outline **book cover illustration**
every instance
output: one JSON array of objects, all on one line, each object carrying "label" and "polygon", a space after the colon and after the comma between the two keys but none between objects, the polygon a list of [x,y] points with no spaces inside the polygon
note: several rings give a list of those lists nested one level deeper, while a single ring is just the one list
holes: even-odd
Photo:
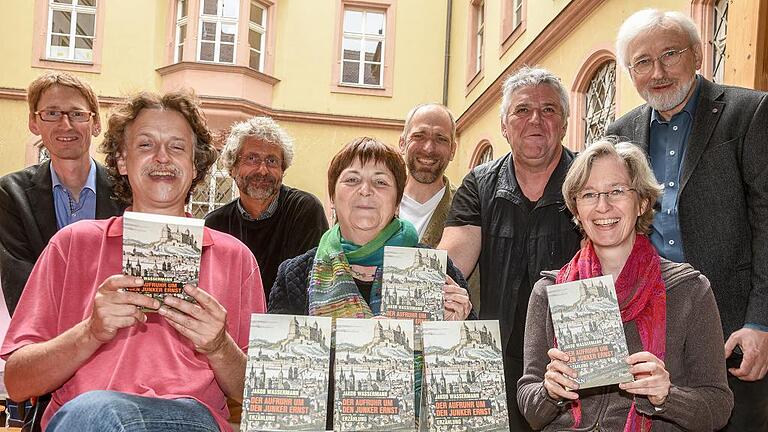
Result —
[{"label": "book cover illustration", "polygon": [[421,422],[420,431],[509,431],[502,353],[498,320],[486,321],[436,321],[423,323],[426,402],[426,422]]},{"label": "book cover illustration", "polygon": [[331,317],[253,314],[251,318],[249,345],[244,390],[243,411],[241,419],[241,431],[314,431],[325,430],[327,410],[331,347]]},{"label": "book cover illustration", "polygon": [[336,346],[334,372],[335,381],[334,412],[334,431],[413,431],[415,427],[413,326],[412,320],[376,319],[336,319],[335,324],[335,342]]},{"label": "book cover illustration", "polygon": [[632,381],[633,377],[629,372],[629,365],[623,360],[629,355],[612,277],[611,275],[548,286],[547,290],[550,311],[554,327],[558,348],[569,355],[572,360],[568,365],[578,372],[577,380],[581,389]]},{"label": "book cover illustration", "polygon": [[185,284],[198,284],[203,238],[203,230],[204,220],[198,219],[126,211],[123,217],[123,247],[122,262],[124,274],[143,278],[144,286],[126,289],[156,298],[162,302],[166,295],[172,295],[194,303],[194,299],[182,291]]},{"label": "book cover illustration", "polygon": [[422,349],[421,322],[426,321],[444,319],[444,297],[442,289],[446,279],[447,252],[443,250],[403,247],[394,247],[386,246],[384,250],[384,264],[382,280],[382,288],[381,311],[382,315],[397,319],[412,319],[415,324],[415,348],[418,352]]}]

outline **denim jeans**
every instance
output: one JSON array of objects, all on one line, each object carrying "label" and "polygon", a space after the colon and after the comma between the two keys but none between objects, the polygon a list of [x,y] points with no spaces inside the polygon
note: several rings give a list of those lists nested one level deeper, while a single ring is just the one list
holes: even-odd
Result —
[{"label": "denim jeans", "polygon": [[137,396],[113,391],[91,391],[81,395],[63,405],[53,417],[48,426],[47,431],[107,432],[111,431],[128,432],[219,432],[219,428],[213,416],[205,406],[192,399],[163,399]]}]

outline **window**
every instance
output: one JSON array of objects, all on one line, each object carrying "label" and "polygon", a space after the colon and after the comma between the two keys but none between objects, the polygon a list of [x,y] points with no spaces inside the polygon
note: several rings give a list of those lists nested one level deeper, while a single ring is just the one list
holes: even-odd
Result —
[{"label": "window", "polygon": [[365,10],[348,8],[344,10],[342,50],[341,57],[342,63],[340,83],[353,85],[382,87],[383,83],[386,18],[384,11]]},{"label": "window", "polygon": [[466,83],[466,92],[467,94],[483,79],[483,63],[485,56],[485,30],[486,22],[485,5],[484,0],[473,0],[470,5],[468,20],[467,56]]},{"label": "window", "polygon": [[50,159],[50,155],[46,147],[43,146],[41,141],[38,151],[38,159],[37,163],[42,163]]},{"label": "window", "polygon": [[252,1],[250,5],[248,36],[249,47],[250,51],[249,60],[249,67],[259,71],[263,71],[264,63],[264,50],[266,39],[266,29],[267,13],[264,7],[258,3]]},{"label": "window", "polygon": [[500,56],[504,55],[507,51],[520,37],[526,29],[527,0],[505,0],[502,2],[501,39],[501,45]]},{"label": "window", "polygon": [[493,160],[493,148],[489,140],[483,139],[476,147],[470,163],[470,170],[482,164]]},{"label": "window", "polygon": [[474,35],[476,48],[474,61],[475,67],[475,73],[479,73],[482,68],[484,42],[484,3],[481,3],[475,7],[477,10],[475,16],[475,33]]},{"label": "window", "polygon": [[512,18],[513,16],[512,24],[512,28],[514,29],[521,25],[523,18],[523,0],[512,0]]},{"label": "window", "polygon": [[196,218],[202,218],[211,211],[223,206],[239,196],[236,185],[232,179],[222,167],[220,160],[217,160],[204,180],[199,183],[197,187],[193,192],[189,202],[186,207],[186,211]]},{"label": "window", "polygon": [[200,16],[198,60],[210,62],[234,64],[235,58],[235,48],[240,4],[238,0],[202,0]]},{"label": "window", "polygon": [[616,63],[615,61],[608,61],[601,66],[595,73],[590,81],[589,86],[585,94],[585,104],[584,127],[585,131],[584,142],[586,146],[598,139],[603,137],[607,127],[615,118]]},{"label": "window", "polygon": [[713,31],[711,43],[713,48],[712,53],[713,58],[712,61],[712,78],[714,82],[723,83],[724,77],[725,62],[728,12],[729,0],[717,0],[713,6]]},{"label": "window", "polygon": [[96,0],[50,0],[48,12],[48,26],[45,58],[52,60],[64,60],[87,63],[93,63],[94,42],[96,31]]},{"label": "window", "polygon": [[188,15],[188,4],[187,0],[177,0],[176,32],[175,41],[175,49],[174,56],[175,62],[179,62],[183,61],[183,49],[187,34]]}]

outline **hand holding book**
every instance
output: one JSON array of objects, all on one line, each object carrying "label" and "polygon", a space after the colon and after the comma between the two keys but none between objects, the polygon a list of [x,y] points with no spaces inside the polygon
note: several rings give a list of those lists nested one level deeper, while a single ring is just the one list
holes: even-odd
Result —
[{"label": "hand holding book", "polygon": [[647,396],[650,402],[655,406],[661,406],[666,400],[671,385],[669,373],[665,368],[665,363],[650,352],[642,351],[628,356],[626,360],[631,366],[629,371],[634,377],[634,382],[620,383],[619,387],[631,394]]},{"label": "hand holding book", "polygon": [[184,285],[184,292],[198,303],[189,302],[173,296],[167,296],[164,301],[164,305],[158,309],[158,313],[165,318],[170,325],[193,343],[196,351],[202,354],[209,355],[218,351],[228,342],[229,337],[226,331],[226,310],[216,299],[203,290],[193,285]]},{"label": "hand holding book", "polygon": [[579,398],[579,394],[571,390],[577,390],[579,386],[577,382],[572,379],[577,377],[577,372],[568,366],[566,362],[570,361],[570,357],[564,352],[556,348],[552,348],[548,350],[547,354],[551,361],[546,367],[546,371],[544,375],[544,387],[547,391],[550,398],[558,401],[563,400],[575,400]]},{"label": "hand holding book", "polygon": [[471,311],[472,307],[467,290],[459,286],[450,276],[446,275],[446,281],[443,287],[444,305],[444,316],[445,320],[449,321],[453,320],[458,321],[465,320]]},{"label": "hand holding book", "polygon": [[141,308],[159,308],[159,301],[147,296],[132,292],[126,291],[126,288],[142,287],[144,281],[140,278],[119,274],[108,277],[99,287],[95,296],[91,316],[88,320],[88,327],[94,338],[103,343],[108,342],[116,336],[119,329],[133,326],[138,323],[146,323],[146,316]]}]

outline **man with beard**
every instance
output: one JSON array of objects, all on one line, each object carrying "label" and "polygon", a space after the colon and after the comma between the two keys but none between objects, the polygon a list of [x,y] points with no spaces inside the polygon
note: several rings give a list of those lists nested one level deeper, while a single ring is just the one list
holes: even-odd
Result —
[{"label": "man with beard", "polygon": [[314,195],[282,184],[283,175],[291,164],[294,156],[293,141],[283,129],[270,117],[255,117],[233,125],[221,154],[223,166],[227,169],[237,185],[241,196],[224,206],[209,213],[206,217],[206,226],[233,235],[247,245],[256,258],[260,268],[265,294],[268,299],[280,263],[287,259],[297,256],[318,245],[321,236],[329,228],[322,204]]},{"label": "man with beard", "polygon": [[465,178],[455,194],[439,248],[447,250],[449,256],[462,272],[470,272],[478,262],[481,274],[480,298],[482,303],[479,313],[480,319],[499,319],[501,333],[510,430],[525,431],[531,429],[517,407],[517,381],[522,375],[523,339],[528,302],[532,288],[543,270],[561,268],[578,251],[580,236],[565,205],[561,190],[565,174],[575,155],[561,144],[566,131],[569,105],[567,91],[556,76],[545,69],[524,67],[506,79],[502,89],[501,130],[512,151],[500,159],[477,166]]},{"label": "man with beard", "polygon": [[50,160],[7,175],[0,179],[0,253],[0,276],[3,292],[9,312],[12,316],[36,260],[56,231],[76,221],[87,219],[104,219],[122,213],[123,207],[112,198],[112,185],[106,169],[91,158],[89,151],[92,137],[98,136],[101,129],[98,100],[90,86],[75,76],[62,72],[48,72],[35,79],[28,88],[27,95],[29,107],[28,126],[32,134],[40,136],[42,146],[47,150]]},{"label": "man with beard", "polygon": [[768,336],[768,176],[768,93],[716,84],[695,73],[702,63],[701,40],[693,20],[678,12],[664,12],[650,9],[635,13],[623,23],[617,37],[617,60],[626,67],[636,89],[647,103],[624,115],[608,128],[607,133],[631,140],[646,151],[657,179],[665,189],[657,204],[650,238],[662,256],[673,261],[690,263],[709,278],[717,301],[726,341],[724,349],[729,361],[728,378],[736,403],[726,431],[768,431]]}]

